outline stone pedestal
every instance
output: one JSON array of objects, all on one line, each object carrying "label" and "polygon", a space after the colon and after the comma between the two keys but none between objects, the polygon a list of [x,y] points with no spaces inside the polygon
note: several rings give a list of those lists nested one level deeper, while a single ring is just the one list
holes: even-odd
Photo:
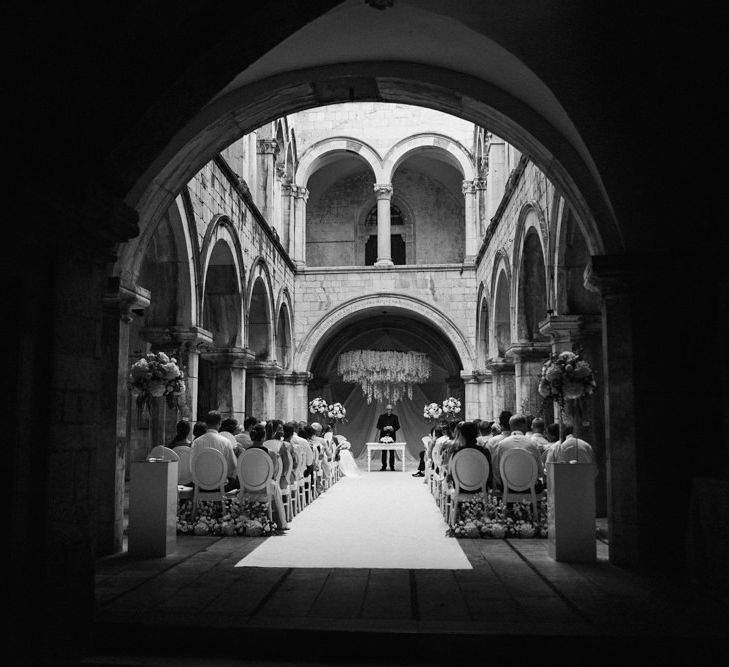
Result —
[{"label": "stone pedestal", "polygon": [[515,382],[515,401],[516,411],[529,415],[535,415],[540,412],[543,400],[538,390],[543,363],[551,354],[551,344],[547,342],[532,342],[534,343],[513,345],[507,350],[507,356],[514,358]]},{"label": "stone pedestal", "polygon": [[548,483],[548,549],[550,557],[558,561],[587,563],[596,561],[595,485],[595,465],[590,463],[549,463],[547,467]]},{"label": "stone pedestal", "polygon": [[[306,419],[306,388],[312,373],[282,372],[276,377],[275,394],[276,398],[275,403],[275,413],[277,417],[286,421]],[[304,393],[300,392],[301,388],[303,388]]]},{"label": "stone pedestal", "polygon": [[464,180],[462,183],[462,191],[464,195],[465,233],[464,262],[474,262],[478,250],[478,246],[479,238],[477,230],[476,205],[476,189],[474,181]]},{"label": "stone pedestal", "polygon": [[130,555],[138,557],[164,557],[176,548],[177,495],[178,465],[177,461],[167,462],[150,462],[145,461],[132,463],[129,509],[128,550]]}]

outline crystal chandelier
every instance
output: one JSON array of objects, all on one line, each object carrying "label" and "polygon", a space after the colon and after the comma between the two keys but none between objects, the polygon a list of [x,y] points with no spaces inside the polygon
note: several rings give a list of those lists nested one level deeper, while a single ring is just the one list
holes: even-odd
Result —
[{"label": "crystal chandelier", "polygon": [[373,399],[379,402],[385,400],[394,403],[406,395],[412,400],[412,388],[414,384],[420,384],[428,380],[431,370],[431,362],[425,353],[382,350],[352,350],[339,356],[337,370],[344,382],[359,383],[369,405]]}]

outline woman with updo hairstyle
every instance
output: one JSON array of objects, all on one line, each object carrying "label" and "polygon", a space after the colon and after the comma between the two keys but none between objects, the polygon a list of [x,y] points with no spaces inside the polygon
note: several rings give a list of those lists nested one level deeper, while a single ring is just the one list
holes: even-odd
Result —
[{"label": "woman with updo hairstyle", "polygon": [[191,430],[190,422],[186,420],[179,420],[176,425],[176,434],[172,441],[166,446],[171,449],[184,445],[190,445],[190,441],[189,437]]}]

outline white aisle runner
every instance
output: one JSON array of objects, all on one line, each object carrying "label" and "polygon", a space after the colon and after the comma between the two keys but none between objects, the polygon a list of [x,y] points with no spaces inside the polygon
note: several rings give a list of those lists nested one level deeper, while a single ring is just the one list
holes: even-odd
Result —
[{"label": "white aisle runner", "polygon": [[410,473],[374,471],[359,478],[343,478],[294,518],[285,534],[268,538],[264,543],[239,562],[236,566],[275,567],[442,569],[473,569],[457,541],[444,535],[447,527],[422,478],[413,478]]}]

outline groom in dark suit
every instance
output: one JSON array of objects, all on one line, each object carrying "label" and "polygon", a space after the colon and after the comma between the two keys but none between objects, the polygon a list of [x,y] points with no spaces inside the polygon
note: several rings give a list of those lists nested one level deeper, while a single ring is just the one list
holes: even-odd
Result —
[{"label": "groom in dark suit", "polygon": [[[395,442],[396,438],[396,433],[400,428],[399,419],[392,411],[392,405],[387,404],[385,413],[379,416],[376,427],[379,431],[379,438],[386,436],[391,437]],[[381,471],[386,470],[387,458],[387,453],[389,452],[389,469],[394,471],[394,462],[395,450],[394,450],[382,450],[382,466]]]}]

